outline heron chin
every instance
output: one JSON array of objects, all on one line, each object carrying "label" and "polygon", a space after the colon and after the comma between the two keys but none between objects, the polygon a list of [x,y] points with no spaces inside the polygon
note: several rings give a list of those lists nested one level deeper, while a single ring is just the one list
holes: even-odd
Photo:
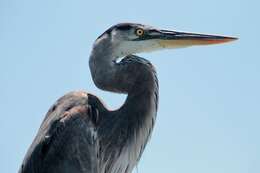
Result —
[{"label": "heron chin", "polygon": [[237,38],[212,35],[189,33],[166,30],[161,30],[150,26],[133,23],[123,23],[112,26],[95,40],[89,61],[89,65],[93,81],[97,87],[103,90],[108,91],[127,94],[126,102],[117,110],[108,110],[99,98],[89,93],[82,91],[76,91],[68,93],[56,101],[47,113],[34,140],[29,149],[19,170],[19,173],[131,173],[133,169],[137,164],[151,135],[155,123],[158,104],[158,82],[155,69],[149,61],[136,55],[142,52],[149,52],[157,50],[223,43],[235,40]]}]

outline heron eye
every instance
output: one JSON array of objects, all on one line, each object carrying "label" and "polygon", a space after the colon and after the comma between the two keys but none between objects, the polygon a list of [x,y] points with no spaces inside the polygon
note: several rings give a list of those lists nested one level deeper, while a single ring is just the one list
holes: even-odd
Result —
[{"label": "heron eye", "polygon": [[137,36],[142,36],[144,34],[144,30],[140,28],[138,29],[137,29],[135,33],[136,33]]}]

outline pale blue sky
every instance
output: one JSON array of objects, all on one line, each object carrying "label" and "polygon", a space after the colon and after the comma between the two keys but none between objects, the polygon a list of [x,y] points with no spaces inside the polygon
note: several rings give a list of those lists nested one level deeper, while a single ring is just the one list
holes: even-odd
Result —
[{"label": "pale blue sky", "polygon": [[138,173],[158,173],[162,172],[179,173],[260,173],[260,140],[259,136],[260,128],[260,69],[259,38],[260,22],[259,1],[255,0],[183,0],[137,1],[139,0],[119,1],[47,0],[43,1],[27,0],[0,0],[0,106],[1,110],[0,119],[0,168],[2,173],[11,173],[17,171],[28,148],[31,143],[46,112],[56,99],[71,90],[83,89],[96,94],[103,99],[110,108],[118,108],[123,102],[126,96],[100,91],[94,86],[89,72],[88,59],[92,44],[96,37],[113,24],[126,21],[143,23],[166,29],[172,29],[196,32],[236,36],[241,39],[230,44],[164,51],[140,55],[151,61],[157,67],[160,87],[160,100],[158,117],[152,138],[138,166]]}]

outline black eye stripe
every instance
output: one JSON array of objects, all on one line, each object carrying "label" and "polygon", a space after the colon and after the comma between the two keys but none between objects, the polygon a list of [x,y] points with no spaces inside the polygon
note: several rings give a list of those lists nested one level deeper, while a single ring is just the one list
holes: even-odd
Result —
[{"label": "black eye stripe", "polygon": [[116,27],[117,30],[126,31],[124,30],[129,30],[133,27],[127,24],[123,24],[121,25]]},{"label": "black eye stripe", "polygon": [[96,39],[98,39],[107,34],[108,35],[110,35],[113,30],[117,30],[124,31],[130,30],[134,28],[140,27],[144,26],[142,24],[128,23],[120,23],[118,24],[113,26],[108,29],[102,34]]}]

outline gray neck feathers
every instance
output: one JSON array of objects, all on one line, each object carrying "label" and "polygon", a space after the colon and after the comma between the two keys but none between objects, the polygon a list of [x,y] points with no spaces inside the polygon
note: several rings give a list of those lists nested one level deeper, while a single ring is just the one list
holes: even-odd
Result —
[{"label": "gray neck feathers", "polygon": [[[107,170],[107,172],[112,172],[119,173],[115,170],[123,170],[127,173],[131,172],[139,159],[151,134],[156,116],[158,100],[158,83],[155,70],[151,63],[143,58],[132,55],[129,55],[123,58],[120,62],[116,63],[117,58],[113,54],[113,47],[102,39],[101,41],[95,44],[90,57],[89,64],[93,81],[97,87],[103,90],[128,94],[126,101],[121,108],[115,111],[109,112],[114,115],[104,122],[105,124],[110,126],[112,135],[104,136],[104,139],[100,142],[104,141],[104,146],[108,146],[111,141],[114,145],[122,147],[121,149],[115,148],[115,150],[105,150],[105,156],[109,156],[109,160],[104,159],[108,166],[101,169]],[[127,162],[121,162],[127,159]]]},{"label": "gray neck feathers", "polygon": [[92,76],[94,82],[97,87],[103,90],[115,92],[120,93],[124,93],[129,94],[123,106],[118,110],[120,111],[125,110],[133,112],[132,114],[146,114],[150,112],[156,112],[158,103],[158,82],[155,69],[151,63],[147,60],[137,56],[133,55],[129,55],[123,58],[120,62],[116,63],[116,57],[113,57],[112,51],[113,49],[110,45],[105,43],[103,44],[98,44],[98,48],[94,46],[90,59],[89,63]]},{"label": "gray neck feathers", "polygon": [[[150,111],[157,112],[158,96],[158,82],[155,69],[149,61],[140,57],[133,55],[129,55],[123,58],[120,62],[116,62],[117,57],[113,56],[113,48],[108,40],[104,40],[97,41],[94,46],[90,57],[89,64],[92,76],[94,82],[97,87],[103,90],[115,92],[128,94],[127,99],[121,109],[122,110],[125,108],[132,111],[137,111],[145,113],[152,112]],[[135,107],[135,110],[132,109]]]},{"label": "gray neck feathers", "polygon": [[151,92],[156,92],[158,85],[157,81],[156,72],[152,65],[149,61],[137,56],[131,55],[126,56],[121,62],[116,63],[117,57],[113,53],[114,47],[112,47],[109,40],[105,39],[101,39],[96,41],[92,50],[89,62],[90,69],[93,81],[97,87],[103,90],[115,92],[120,93],[126,93],[129,95],[137,94],[144,91]]}]

